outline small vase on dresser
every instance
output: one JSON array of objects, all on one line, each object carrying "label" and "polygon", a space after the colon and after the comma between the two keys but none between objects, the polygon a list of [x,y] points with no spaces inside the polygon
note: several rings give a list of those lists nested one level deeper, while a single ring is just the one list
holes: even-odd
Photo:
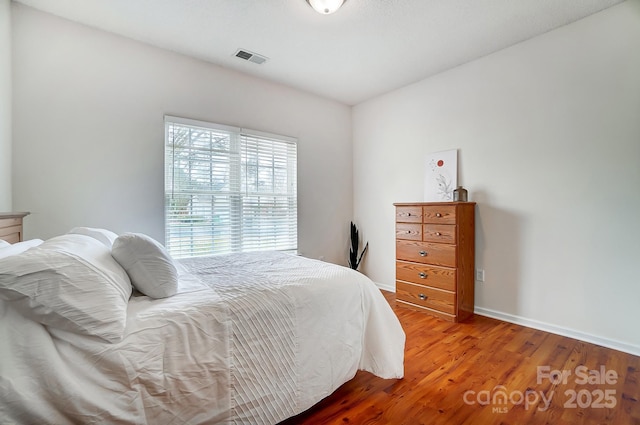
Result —
[{"label": "small vase on dresser", "polygon": [[448,321],[459,322],[472,316],[474,308],[475,227],[475,202],[436,202],[432,203],[395,203],[396,210],[396,300],[399,305],[428,313]]}]

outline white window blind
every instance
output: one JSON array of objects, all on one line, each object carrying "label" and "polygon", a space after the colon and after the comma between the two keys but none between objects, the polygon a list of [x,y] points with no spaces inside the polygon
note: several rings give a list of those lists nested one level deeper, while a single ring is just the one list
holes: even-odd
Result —
[{"label": "white window blind", "polygon": [[295,250],[297,246],[297,216],[296,171],[297,145],[295,139],[198,121],[165,116],[165,211],[166,245],[172,256],[178,258],[246,251],[273,250]]}]

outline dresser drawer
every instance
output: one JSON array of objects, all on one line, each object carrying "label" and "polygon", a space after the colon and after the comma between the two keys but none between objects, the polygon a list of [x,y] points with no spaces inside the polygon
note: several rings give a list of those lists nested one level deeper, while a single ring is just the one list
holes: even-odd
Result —
[{"label": "dresser drawer", "polygon": [[22,218],[19,218],[14,217],[10,218],[4,218],[0,219],[0,228],[4,228],[17,226],[21,226],[22,224]]},{"label": "dresser drawer", "polygon": [[432,242],[447,243],[451,244],[456,243],[456,231],[457,227],[454,225],[430,224],[424,224],[422,232],[424,241]]},{"label": "dresser drawer", "polygon": [[428,206],[423,206],[422,217],[422,223],[445,224],[456,224],[456,207],[452,205],[430,205]]},{"label": "dresser drawer", "polygon": [[456,267],[456,245],[443,244],[404,240],[396,240],[396,259],[401,260],[451,267]]},{"label": "dresser drawer", "polygon": [[396,208],[396,222],[411,223],[422,223],[423,208],[419,206],[400,206]]},{"label": "dresser drawer", "polygon": [[12,225],[14,226],[0,227],[0,239],[4,240],[12,244],[21,241],[21,237],[22,227],[21,225]]},{"label": "dresser drawer", "polygon": [[1,234],[3,232],[0,232],[0,239],[12,244],[16,243],[21,241],[21,234],[18,232],[5,234]]},{"label": "dresser drawer", "polygon": [[448,268],[401,261],[396,261],[396,279],[399,280],[428,286],[440,289],[454,291],[456,290],[456,270],[452,268]]},{"label": "dresser drawer", "polygon": [[418,223],[396,223],[396,238],[399,239],[409,240],[413,240],[422,241],[422,225]]},{"label": "dresser drawer", "polygon": [[408,302],[413,304],[429,308],[450,314],[456,314],[455,307],[456,301],[454,292],[445,291],[424,286],[398,281],[396,283],[397,299]]}]

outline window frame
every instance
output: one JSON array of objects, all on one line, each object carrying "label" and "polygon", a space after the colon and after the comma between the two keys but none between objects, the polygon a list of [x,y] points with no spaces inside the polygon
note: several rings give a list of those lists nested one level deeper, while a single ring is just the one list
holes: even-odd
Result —
[{"label": "window frame", "polygon": [[[297,251],[298,220],[297,213],[297,138],[191,119],[165,115],[164,120],[165,131],[164,142],[164,217],[165,245],[173,257],[181,258],[230,253],[268,250]],[[176,152],[181,153],[176,147],[175,133],[171,133],[172,126],[189,127],[188,146],[182,151],[188,153],[182,158],[190,164],[196,161],[197,154],[192,155],[192,151],[201,150],[205,159],[208,154],[210,170],[214,153],[228,157],[228,189],[216,195],[212,189],[203,192],[175,189],[181,184],[176,182]],[[214,132],[229,133],[229,152],[210,148],[194,148],[192,134],[193,129],[208,131],[211,138]],[[219,229],[227,229],[227,242],[216,245],[215,240],[214,224],[216,196],[222,199],[228,196],[229,223],[227,227],[217,224]],[[202,215],[204,221],[209,221],[208,225],[194,225],[194,199],[211,197],[210,215]],[[191,224],[183,226],[175,225],[178,207],[174,206],[178,195],[186,197],[190,199],[184,207]],[[262,170],[271,171],[271,192],[261,191],[258,173]],[[249,191],[248,176],[250,167],[255,168],[256,176],[255,192]],[[196,248],[198,238],[211,239],[209,250]],[[173,243],[183,230],[192,236],[179,236],[192,239],[184,243]],[[249,144],[255,144],[255,164],[249,162]],[[270,167],[263,165],[264,154],[268,158],[271,151],[272,163]],[[185,187],[191,187],[196,184],[189,167],[189,181]],[[194,229],[205,229],[211,227],[211,232],[204,231],[194,238]],[[273,223],[268,226],[261,224],[249,226],[252,221]],[[283,193],[282,178],[284,168],[285,184]],[[276,172],[279,177],[280,186],[276,186]],[[213,188],[213,176],[208,185]],[[284,159],[287,166],[282,166]],[[228,245],[228,249],[220,248]]]}]

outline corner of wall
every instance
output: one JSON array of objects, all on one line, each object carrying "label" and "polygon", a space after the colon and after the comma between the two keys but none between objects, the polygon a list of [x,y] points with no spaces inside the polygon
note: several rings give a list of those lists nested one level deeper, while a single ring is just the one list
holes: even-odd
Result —
[{"label": "corner of wall", "polygon": [[0,0],[0,211],[10,211],[12,208],[12,166],[12,78],[11,27],[11,0]]}]

